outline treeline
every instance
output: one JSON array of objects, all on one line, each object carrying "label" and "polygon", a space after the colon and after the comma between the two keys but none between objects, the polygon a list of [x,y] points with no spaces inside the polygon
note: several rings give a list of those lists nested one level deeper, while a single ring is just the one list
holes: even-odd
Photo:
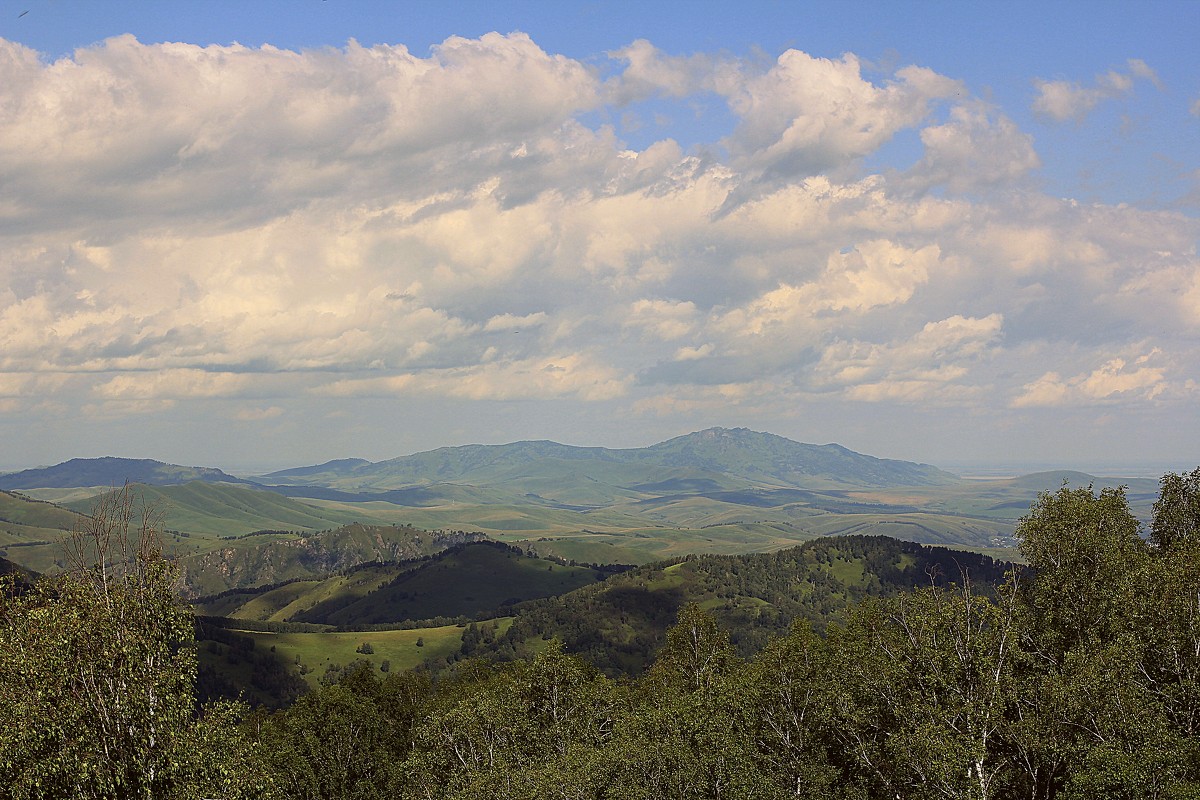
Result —
[{"label": "treeline", "polygon": [[1185,476],[1166,476],[1147,542],[1121,490],[1064,489],[1041,497],[1018,530],[1030,569],[1014,572],[989,597],[966,585],[934,586],[887,598],[866,598],[821,636],[803,620],[748,661],[740,658],[728,635],[697,604],[684,605],[652,665],[637,680],[614,680],[549,640],[532,660],[503,665],[467,660],[436,684],[423,674],[378,676],[366,667],[349,670],[341,682],[305,696],[288,710],[254,718],[251,729],[285,797],[516,798],[913,798],[1183,798],[1200,794],[1200,479],[1200,470]]}]

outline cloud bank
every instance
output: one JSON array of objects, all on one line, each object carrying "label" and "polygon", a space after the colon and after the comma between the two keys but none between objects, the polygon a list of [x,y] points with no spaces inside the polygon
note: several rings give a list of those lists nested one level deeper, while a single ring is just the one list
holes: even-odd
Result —
[{"label": "cloud bank", "polygon": [[[1200,225],[1179,211],[1082,204],[1040,193],[1034,177],[1042,162],[1030,133],[958,80],[916,64],[869,72],[852,53],[830,60],[789,49],[767,64],[721,55],[670,56],[639,40],[592,65],[548,53],[522,33],[449,39],[422,58],[397,45],[305,51],[143,43],[120,36],[51,63],[19,44],[0,41],[0,401],[9,415],[106,419],[184,407],[249,423],[275,423],[334,403],[557,400],[589,404],[613,422],[678,414],[682,428],[720,408],[766,427],[810,402],[867,408],[922,406],[996,416],[1072,407],[1193,406],[1200,365]],[[631,150],[612,126],[583,121],[655,98],[719,97],[735,126],[702,148],[684,148],[670,138]],[[1081,120],[1097,105],[1157,76],[1139,60],[1090,84],[1039,81],[1033,108],[1054,121]],[[903,133],[920,142],[917,161],[880,167],[868,162]]]}]

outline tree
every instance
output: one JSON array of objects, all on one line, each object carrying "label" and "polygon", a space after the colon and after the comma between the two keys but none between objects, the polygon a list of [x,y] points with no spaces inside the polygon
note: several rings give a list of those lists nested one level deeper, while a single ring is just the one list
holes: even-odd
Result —
[{"label": "tree", "polygon": [[826,642],[806,623],[796,623],[789,635],[770,642],[750,664],[746,676],[751,718],[749,728],[765,770],[779,789],[796,798],[824,799],[838,796],[836,788],[843,777],[834,761],[840,748],[834,736],[833,718],[836,703],[831,688],[839,683]]},{"label": "tree", "polygon": [[719,628],[713,618],[694,603],[682,607],[653,666],[639,682],[632,709],[615,721],[613,740],[604,758],[612,765],[612,779],[607,797],[637,800],[666,797],[692,800],[745,797],[768,798],[779,796],[763,772],[754,746],[748,714],[752,706],[745,686],[737,679],[741,666],[726,633]]},{"label": "tree", "polygon": [[73,530],[67,543],[68,573],[41,581],[20,597],[0,599],[0,780],[12,797],[138,798],[193,797],[219,792],[224,798],[270,795],[270,782],[261,769],[245,768],[257,755],[234,726],[239,709],[230,705],[218,706],[198,718],[193,697],[196,672],[192,615],[175,595],[176,571],[161,554],[158,520],[150,508],[139,508],[128,486],[102,496],[93,512]]},{"label": "tree", "polygon": [[1140,525],[1130,512],[1123,489],[1070,489],[1065,486],[1054,494],[1042,494],[1018,529],[1022,550],[1032,570],[1022,583],[1024,646],[1032,659],[1019,684],[1013,745],[1025,776],[1024,795],[1039,798],[1192,796],[1188,775],[1195,748],[1179,737],[1165,699],[1172,694],[1188,706],[1196,692],[1162,669],[1167,652],[1179,653],[1184,641],[1153,629],[1187,630],[1187,579],[1156,563],[1155,553],[1187,538],[1174,536],[1172,527],[1159,524],[1161,546],[1152,549],[1140,536]]},{"label": "tree", "polygon": [[831,646],[839,685],[834,702],[833,735],[841,744],[842,756],[858,767],[847,772],[867,777],[872,796],[985,799],[1008,796],[1010,777],[1002,745],[1014,692],[1014,672],[1019,656],[1012,591],[1002,592],[999,603],[971,592],[969,585],[954,589],[930,588],[884,600],[866,601],[854,611],[845,629],[833,632]]},{"label": "tree", "polygon": [[1151,542],[1162,552],[1183,544],[1200,545],[1200,466],[1191,472],[1186,474],[1167,473],[1160,481],[1160,495],[1154,506],[1150,535]]},{"label": "tree", "polygon": [[1035,645],[1040,657],[1057,664],[1068,651],[1090,640],[1101,643],[1111,642],[1131,629],[1131,596],[1136,594],[1139,575],[1149,554],[1137,520],[1129,509],[1124,489],[1103,489],[1097,496],[1091,487],[1072,489],[1065,485],[1055,493],[1042,493],[1017,529],[1021,551],[1032,568],[1032,578],[1023,583],[1025,603],[1033,616],[1029,629],[1038,632]]}]

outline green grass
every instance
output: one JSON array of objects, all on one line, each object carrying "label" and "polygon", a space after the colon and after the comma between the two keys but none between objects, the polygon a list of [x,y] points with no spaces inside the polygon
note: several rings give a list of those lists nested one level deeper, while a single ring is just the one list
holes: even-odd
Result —
[{"label": "green grass", "polygon": [[[301,664],[309,669],[303,678],[316,688],[329,665],[344,666],[364,658],[379,669],[385,660],[390,661],[390,670],[399,671],[416,668],[427,658],[443,658],[457,651],[461,645],[465,627],[452,625],[444,627],[347,633],[276,633],[241,631],[237,633],[253,638],[257,652],[269,651],[274,646],[276,656],[299,671],[294,661],[298,655]],[[511,623],[511,618],[500,618],[499,633],[503,633]],[[365,643],[369,643],[374,652],[366,655],[356,651]],[[424,646],[416,646],[419,639]]]},{"label": "green grass", "polygon": [[479,543],[465,545],[424,560],[365,567],[319,579],[296,580],[264,592],[244,591],[221,596],[197,605],[197,613],[241,619],[284,622],[291,621],[347,626],[389,624],[414,619],[468,616],[490,613],[504,605],[536,598],[562,594],[595,583],[600,577],[596,570],[533,557],[500,545]]},{"label": "green grass", "polygon": [[[177,486],[158,486],[136,485],[134,491],[139,500],[163,514],[165,528],[208,537],[237,536],[260,530],[290,530],[307,533],[334,528],[357,521],[378,522],[371,515],[361,512],[324,509],[271,492],[227,484],[218,484],[195,481]],[[89,497],[65,503],[69,508],[86,513],[94,504],[94,498]]]}]

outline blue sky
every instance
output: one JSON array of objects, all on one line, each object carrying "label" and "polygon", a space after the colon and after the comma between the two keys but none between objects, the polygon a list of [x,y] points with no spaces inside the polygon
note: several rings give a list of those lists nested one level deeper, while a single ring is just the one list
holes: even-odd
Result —
[{"label": "blue sky", "polygon": [[1200,461],[1200,426],[1194,413],[1200,376],[1200,163],[1200,8],[1181,3],[432,3],[324,2],[88,3],[27,0],[0,3],[0,397],[1,468],[109,454],[236,468],[289,466],[351,455],[379,460],[441,445],[546,438],[578,444],[634,447],[712,425],[742,426],[879,455],[938,463],[1186,466]]}]

